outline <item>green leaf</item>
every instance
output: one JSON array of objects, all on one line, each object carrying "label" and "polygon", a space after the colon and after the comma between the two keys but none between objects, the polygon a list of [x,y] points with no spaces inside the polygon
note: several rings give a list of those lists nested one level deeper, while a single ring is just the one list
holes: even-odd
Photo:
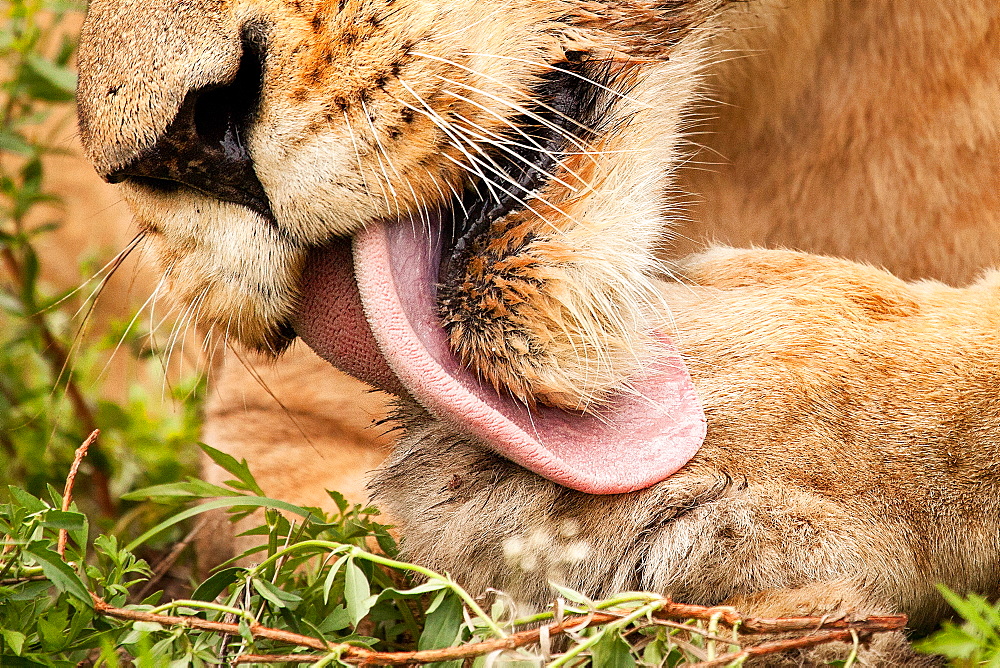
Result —
[{"label": "green leaf", "polygon": [[426,594],[440,591],[447,588],[446,583],[439,581],[433,581],[422,584],[410,589],[404,590],[400,590],[392,588],[385,588],[379,595],[378,600],[380,601],[400,598],[417,597]]},{"label": "green leaf", "polygon": [[[37,289],[37,283],[40,270],[40,263],[37,255],[30,246],[25,246],[22,261],[21,290],[21,299],[25,306],[31,310],[35,309],[35,300]],[[29,166],[36,163],[32,160]],[[39,166],[41,161],[36,162]]]},{"label": "green leaf", "polygon": [[318,628],[322,632],[328,632],[339,631],[349,627],[351,623],[350,615],[344,606],[340,605],[335,608],[321,623]]},{"label": "green leaf", "polygon": [[328,496],[333,500],[339,511],[343,515],[348,511],[350,504],[344,496],[339,492],[331,490],[327,490]]},{"label": "green leaf", "polygon": [[121,499],[133,501],[199,498],[243,496],[241,492],[219,486],[203,481],[195,479],[191,479],[186,482],[169,483],[142,488],[122,495]]},{"label": "green leaf", "polygon": [[944,622],[941,629],[933,635],[914,643],[915,650],[930,654],[939,654],[951,659],[968,659],[978,652],[983,643],[981,639],[972,635],[965,630],[950,622]]},{"label": "green leaf", "polygon": [[31,156],[34,152],[34,148],[19,135],[6,128],[0,128],[0,150],[25,156]]},{"label": "green leaf", "polygon": [[432,600],[432,601],[425,611],[426,615],[432,613],[441,605],[444,600],[448,595],[450,590],[445,589],[439,592]]},{"label": "green leaf", "polygon": [[592,600],[582,594],[571,589],[560,585],[550,580],[549,585],[557,591],[562,597],[571,602],[586,606],[591,608],[594,604]]},{"label": "green leaf", "polygon": [[26,638],[25,634],[18,631],[7,629],[2,629],[0,633],[8,647],[17,655],[21,655]]},{"label": "green leaf", "polygon": [[604,668],[635,668],[636,664],[628,644],[617,632],[607,632],[596,644],[592,649],[592,665]]},{"label": "green leaf", "polygon": [[39,581],[26,582],[12,587],[0,587],[0,603],[7,601],[28,601],[37,599],[44,595],[51,585],[48,581]]},{"label": "green leaf", "polygon": [[47,544],[43,541],[35,541],[24,548],[26,553],[30,554],[41,566],[44,574],[58,590],[71,594],[89,607],[93,604],[87,589],[78,575],[57,553],[47,548]]},{"label": "green leaf", "polygon": [[238,462],[230,455],[200,442],[199,446],[213,461],[213,462],[238,479],[246,486],[247,490],[261,496],[267,496],[257,483],[249,469],[246,460],[242,460]]},{"label": "green leaf", "polygon": [[983,598],[972,594],[967,597],[962,597],[947,587],[939,584],[937,588],[946,600],[959,614],[965,620],[984,636],[994,641],[1000,641],[996,626],[987,619],[987,615],[992,606]]},{"label": "green leaf", "polygon": [[215,573],[199,585],[195,591],[191,595],[192,600],[211,602],[215,600],[219,595],[231,585],[234,584],[245,571],[245,569],[237,567],[231,567],[219,571]]},{"label": "green leaf", "polygon": [[30,513],[36,513],[44,510],[49,507],[38,498],[19,488],[14,486],[8,486],[8,491],[14,501],[24,508]]},{"label": "green leaf", "polygon": [[191,517],[220,508],[233,507],[261,507],[287,511],[305,518],[313,517],[312,513],[306,509],[289,503],[265,497],[255,496],[240,496],[208,501],[181,512],[167,519],[148,530],[126,546],[126,551],[133,551],[148,540],[169,528]]},{"label": "green leaf", "polygon": [[284,608],[295,609],[302,600],[302,597],[290,592],[285,591],[265,579],[254,578],[252,581],[255,588],[260,595],[278,608]]},{"label": "green leaf", "polygon": [[81,514],[82,520],[82,524],[77,528],[68,530],[69,536],[74,544],[78,546],[82,554],[85,555],[87,549],[89,533],[89,521],[86,515]]},{"label": "green leaf", "polygon": [[36,55],[30,55],[25,62],[25,70],[22,74],[22,78],[29,86],[30,94],[39,99],[54,102],[65,102],[73,100],[76,83],[76,77],[72,70],[59,66]]},{"label": "green leaf", "polygon": [[[418,641],[418,649],[422,650],[439,649],[450,647],[456,644],[460,637],[461,629],[464,622],[462,601],[454,593],[449,591],[434,610],[427,615],[424,629]],[[442,668],[456,666],[461,666],[461,661],[433,664]]]},{"label": "green leaf", "polygon": [[82,513],[56,510],[52,509],[45,512],[42,516],[42,524],[47,527],[57,529],[61,529],[69,531],[77,531],[83,528],[86,522],[86,518]]},{"label": "green leaf", "polygon": [[352,621],[355,626],[367,615],[374,602],[371,598],[369,583],[363,571],[355,564],[353,559],[349,559],[346,563],[345,572],[345,604]]},{"label": "green leaf", "polygon": [[160,623],[154,622],[149,622],[137,621],[132,624],[133,629],[142,633],[149,633],[160,632],[164,630],[164,628]]},{"label": "green leaf", "polygon": [[399,549],[395,540],[386,530],[380,527],[375,529],[375,534],[377,543],[382,551],[391,558],[397,558],[399,551]]},{"label": "green leaf", "polygon": [[324,581],[323,592],[323,598],[324,604],[329,603],[329,596],[336,577],[341,567],[349,557],[349,555],[343,555],[332,565]]},{"label": "green leaf", "polygon": [[241,617],[238,624],[239,633],[243,640],[249,644],[254,643],[254,638],[248,622],[245,618]]},{"label": "green leaf", "polygon": [[945,622],[938,632],[923,640],[915,643],[914,647],[919,651],[934,654],[940,654],[961,662],[957,665],[1000,665],[1000,606],[994,605],[987,599],[977,594],[969,594],[964,597],[940,584],[938,588],[942,595],[964,620],[964,624],[958,626],[951,622]]}]

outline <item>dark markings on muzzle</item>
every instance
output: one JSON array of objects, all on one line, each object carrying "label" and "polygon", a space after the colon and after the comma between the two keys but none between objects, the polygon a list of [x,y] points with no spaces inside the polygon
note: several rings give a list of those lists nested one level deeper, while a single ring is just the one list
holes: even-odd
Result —
[{"label": "dark markings on muzzle", "polygon": [[175,118],[153,145],[132,162],[106,175],[105,179],[112,183],[127,181],[153,190],[169,192],[185,186],[213,198],[245,206],[273,223],[274,217],[265,189],[256,174],[245,136],[259,105],[264,73],[264,30],[254,23],[243,30],[243,53],[238,71],[231,81],[189,92]]}]

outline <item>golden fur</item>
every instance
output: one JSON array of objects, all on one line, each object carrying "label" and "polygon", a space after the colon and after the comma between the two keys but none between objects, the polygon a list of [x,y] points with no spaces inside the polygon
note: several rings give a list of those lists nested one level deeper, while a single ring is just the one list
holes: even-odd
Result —
[{"label": "golden fur", "polygon": [[[933,283],[906,284],[872,267],[798,254],[717,250],[684,262],[675,259],[709,239],[837,254],[886,266],[902,277],[968,282],[1000,258],[997,156],[1000,152],[1000,54],[990,47],[1000,30],[1000,7],[974,2],[677,2],[671,3],[566,1],[449,3],[417,0],[190,3],[161,30],[170,2],[93,0],[81,54],[81,127],[89,156],[107,176],[156,143],[193,90],[230,81],[248,44],[267,42],[264,87],[248,140],[258,176],[273,204],[276,226],[243,208],[190,190],[167,192],[122,185],[140,221],[160,241],[162,265],[174,292],[201,320],[264,352],[281,348],[305,248],[384,216],[423,215],[484,169],[478,156],[530,102],[544,73],[577,61],[602,63],[611,94],[583,151],[568,151],[539,192],[523,193],[533,204],[496,222],[478,254],[444,289],[453,299],[444,313],[454,351],[485,378],[524,400],[577,409],[624,390],[668,304],[676,316],[677,335],[709,413],[709,443],[690,467],[659,486],[619,500],[568,493],[461,440],[452,458],[431,457],[433,446],[456,438],[411,406],[403,410],[409,436],[378,487],[407,531],[414,556],[436,560],[477,587],[500,581],[537,604],[546,568],[512,581],[501,543],[537,529],[557,531],[563,517],[539,511],[530,498],[512,516],[508,534],[492,528],[489,565],[466,571],[462,565],[476,547],[472,518],[449,507],[413,518],[401,495],[465,502],[444,473],[483,462],[507,472],[514,505],[534,492],[568,500],[560,512],[585,518],[598,555],[615,551],[603,534],[639,524],[639,511],[656,513],[662,490],[739,478],[674,533],[645,581],[595,569],[571,582],[594,591],[634,585],[675,591],[701,601],[729,599],[756,611],[848,612],[906,610],[917,626],[931,626],[944,610],[930,587],[934,579],[995,594],[998,574],[996,508],[998,323],[995,276],[961,290]],[[227,398],[210,413],[209,434],[249,460],[271,447],[230,426]],[[275,373],[291,413],[327,419],[312,399],[298,398],[299,370],[320,364],[306,355]],[[700,286],[664,289],[655,281],[657,252],[674,261],[675,279]],[[472,290],[512,274],[519,278],[495,304]],[[685,581],[677,560],[699,531],[709,531]],[[123,59],[114,26],[121,24],[136,47]],[[620,522],[593,523],[611,507],[624,514]],[[493,323],[477,329],[468,316],[482,313]],[[658,248],[664,225],[673,233],[668,248]],[[335,452],[339,439],[312,439]],[[471,500],[483,475],[470,475]],[[358,389],[332,392],[335,403]],[[229,362],[223,378],[240,378]],[[501,344],[507,359],[487,354]],[[713,515],[725,498],[735,505]]]},{"label": "golden fur", "polygon": [[719,34],[716,47],[722,61],[710,69],[708,94],[714,101],[699,106],[705,120],[694,139],[706,147],[697,156],[698,168],[684,170],[682,188],[692,194],[691,221],[680,230],[675,253],[695,250],[706,237],[737,246],[787,247],[867,261],[886,268],[902,278],[934,277],[958,285],[973,281],[982,268],[995,266],[1000,258],[1000,176],[996,156],[1000,154],[1000,55],[994,47],[1000,37],[1000,6],[987,2],[965,1],[945,3],[897,0],[861,2],[759,0],[734,6],[725,16],[735,29]]}]

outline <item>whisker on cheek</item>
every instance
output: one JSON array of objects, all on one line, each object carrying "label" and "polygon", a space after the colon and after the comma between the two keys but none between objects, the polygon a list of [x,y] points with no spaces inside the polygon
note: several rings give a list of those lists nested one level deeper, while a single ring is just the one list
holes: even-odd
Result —
[{"label": "whisker on cheek", "polygon": [[[544,124],[551,130],[561,133],[571,144],[578,146],[581,150],[585,150],[586,141],[582,138],[564,128],[554,124],[538,114],[515,102],[501,98],[467,83],[458,81],[441,75],[434,75],[439,79],[447,83],[461,87],[485,97],[530,117],[537,122]],[[412,52],[415,55],[445,63],[463,70],[473,75],[490,81],[513,92],[517,95],[523,95],[523,91],[504,81],[448,59],[419,52]],[[531,100],[536,104],[582,130],[588,136],[596,135],[596,130],[584,124],[559,110],[552,107],[539,100]]]},{"label": "whisker on cheek", "polygon": [[[374,209],[378,208],[375,204],[374,196],[371,189],[368,184],[362,159],[356,136],[346,108],[342,113],[347,128],[357,161],[357,170],[360,175],[364,189]],[[385,201],[386,206],[390,205],[387,197]]]},{"label": "whisker on cheek", "polygon": [[181,343],[182,357],[183,357],[183,337],[186,338],[189,327],[192,321],[193,314],[210,290],[210,286],[206,286],[186,307],[177,321],[173,323],[171,333],[167,343],[167,353],[164,367],[169,371],[173,354],[177,347],[178,343]]},{"label": "whisker on cheek", "polygon": [[[64,393],[70,391],[67,381],[75,374],[78,361],[77,355],[82,345],[96,305],[106,286],[118,269],[142,240],[143,234],[139,233],[118,253],[92,276],[58,301],[41,311],[39,315],[63,302],[103,273],[98,285],[83,302],[71,317],[80,321],[73,334],[62,364],[53,380],[50,398],[54,399],[61,386]],[[79,318],[82,311],[83,317]]]},{"label": "whisker on cheek", "polygon": [[[474,142],[486,144],[496,148],[513,158],[528,168],[547,178],[547,180],[557,183],[574,194],[578,194],[581,189],[565,181],[555,174],[542,168],[512,149],[511,145],[522,148],[528,148],[521,145],[495,140],[488,137],[474,130],[456,125],[455,129],[464,134]],[[563,166],[558,162],[563,158],[549,151],[542,151],[545,155],[549,156],[555,161],[558,168]]]},{"label": "whisker on cheek", "polygon": [[376,154],[381,170],[385,180],[385,183],[392,195],[397,217],[403,217],[399,204],[399,197],[386,170],[385,165],[382,160],[383,155],[386,161],[392,168],[392,163],[379,138],[379,134],[374,125],[372,117],[364,100],[360,100],[365,118],[372,132],[372,137],[376,144],[378,151]]},{"label": "whisker on cheek", "polygon": [[[471,160],[471,166],[460,162],[445,153],[441,155],[475,178],[470,182],[481,200],[484,196],[478,189],[479,180],[489,189],[491,198],[495,201],[500,201],[497,189],[507,197],[512,199],[521,207],[535,214],[541,222],[551,227],[554,232],[559,230],[548,221],[547,217],[531,205],[530,201],[537,201],[552,209],[564,219],[573,223],[577,222],[572,215],[549,201],[544,199],[536,192],[524,186],[501,168],[489,153],[482,149],[473,138],[466,135],[461,127],[449,123],[431,110],[427,111],[410,106],[404,101],[399,100],[400,103],[427,117],[446,133],[448,137],[468,145],[474,149],[482,158],[472,155],[460,145],[456,147]],[[489,177],[497,177],[529,197],[530,199],[515,194]],[[466,216],[470,215],[462,202],[462,198],[457,198]],[[538,171],[553,178],[554,176],[539,168]],[[484,169],[488,171],[490,176],[485,175]]]},{"label": "whisker on cheek", "polygon": [[103,378],[117,354],[135,325],[138,322],[146,308],[152,304],[160,287],[165,279],[161,278],[159,283],[150,295],[139,308],[129,322],[114,348],[104,367],[98,376],[98,379]]},{"label": "whisker on cheek", "polygon": [[[400,83],[424,109],[420,109],[407,105],[412,110],[427,117],[449,138],[451,146],[460,151],[468,160],[475,175],[483,179],[486,186],[494,198],[496,197],[492,182],[475,166],[477,164],[474,156],[465,149],[461,138],[457,135],[449,122],[443,118],[414,90],[404,81],[400,79]],[[443,157],[450,159],[457,165],[462,166],[459,162],[454,160],[446,153],[442,153]],[[403,101],[399,103],[406,105]]]},{"label": "whisker on cheek", "polygon": [[565,68],[560,68],[546,62],[526,59],[513,56],[480,52],[470,52],[469,55],[518,62],[545,69],[576,78],[585,83],[622,100],[641,107],[648,108],[648,104],[640,100],[635,99],[622,91],[610,87],[591,77],[586,76]]}]

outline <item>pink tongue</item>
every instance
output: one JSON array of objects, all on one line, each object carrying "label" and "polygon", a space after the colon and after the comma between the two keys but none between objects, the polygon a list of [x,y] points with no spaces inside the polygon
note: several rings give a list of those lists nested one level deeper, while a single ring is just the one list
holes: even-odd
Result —
[{"label": "pink tongue", "polygon": [[439,254],[436,238],[431,240],[420,224],[406,221],[373,225],[355,237],[352,257],[346,240],[312,253],[303,274],[303,305],[295,326],[300,337],[324,359],[362,380],[396,394],[408,393],[434,415],[461,432],[477,438],[501,455],[542,476],[567,487],[593,494],[623,493],[645,488],[673,474],[697,452],[707,432],[704,415],[683,361],[672,344],[664,340],[665,352],[634,385],[641,396],[623,396],[593,416],[542,407],[529,411],[522,403],[501,395],[459,364],[450,352],[437,317],[434,300]]}]

